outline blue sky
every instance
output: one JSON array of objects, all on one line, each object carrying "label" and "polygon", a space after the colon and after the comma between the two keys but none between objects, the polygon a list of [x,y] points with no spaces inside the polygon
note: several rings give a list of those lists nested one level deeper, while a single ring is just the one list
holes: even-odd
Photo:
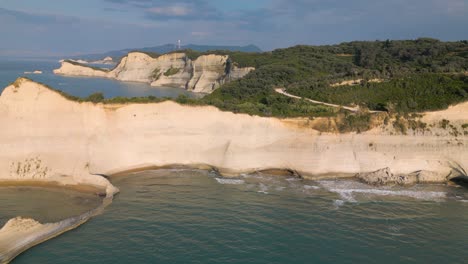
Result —
[{"label": "blue sky", "polygon": [[116,49],[146,47],[176,42],[180,38],[183,44],[241,45],[254,44],[265,50],[301,44],[328,44],[354,40],[397,39],[412,39],[420,37],[432,37],[444,40],[457,40],[468,39],[468,0],[165,0],[0,0],[0,56],[28,56],[69,55],[107,51]]}]

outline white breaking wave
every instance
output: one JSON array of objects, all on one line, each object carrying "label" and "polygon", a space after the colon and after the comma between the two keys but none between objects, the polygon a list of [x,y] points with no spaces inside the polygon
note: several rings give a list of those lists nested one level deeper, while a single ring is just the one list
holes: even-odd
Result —
[{"label": "white breaking wave", "polygon": [[260,184],[259,186],[260,190],[256,192],[267,194],[268,194],[268,188],[265,184],[261,183]]},{"label": "white breaking wave", "polygon": [[244,180],[240,179],[229,179],[219,178],[215,178],[218,183],[223,184],[232,184],[237,185],[244,184],[245,182]]},{"label": "white breaking wave", "polygon": [[315,190],[320,189],[320,187],[318,186],[308,185],[304,185],[304,189],[308,190],[312,190],[310,189]]},{"label": "white breaking wave", "polygon": [[344,201],[342,200],[334,200],[334,203],[333,203],[337,208],[343,205],[344,205]]},{"label": "white breaking wave", "polygon": [[289,178],[286,178],[286,181],[291,182],[296,182],[301,180],[301,179],[296,177],[292,178],[293,177]]},{"label": "white breaking wave", "polygon": [[447,193],[438,191],[425,191],[403,190],[395,190],[389,187],[383,187],[379,188],[371,187],[369,185],[353,181],[319,181],[320,185],[324,187],[328,191],[336,193],[345,201],[354,203],[357,202],[354,195],[357,194],[373,195],[382,196],[393,196],[408,197],[420,200],[438,200],[443,199],[447,197]]},{"label": "white breaking wave", "polygon": [[422,191],[411,191],[403,190],[395,191],[391,190],[369,189],[350,189],[346,190],[340,189],[331,189],[328,191],[339,193],[343,198],[347,197],[350,200],[354,200],[353,194],[357,193],[362,194],[369,194],[383,196],[402,196],[409,197],[422,200],[430,200],[446,198],[446,192]]}]

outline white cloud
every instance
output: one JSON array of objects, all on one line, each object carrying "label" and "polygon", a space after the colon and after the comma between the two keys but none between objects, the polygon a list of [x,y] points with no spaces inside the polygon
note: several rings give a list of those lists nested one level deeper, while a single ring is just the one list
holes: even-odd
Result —
[{"label": "white cloud", "polygon": [[152,13],[152,14],[168,16],[184,16],[188,15],[192,13],[192,9],[185,5],[172,5],[174,6],[156,7],[155,7],[148,9],[148,12]]}]

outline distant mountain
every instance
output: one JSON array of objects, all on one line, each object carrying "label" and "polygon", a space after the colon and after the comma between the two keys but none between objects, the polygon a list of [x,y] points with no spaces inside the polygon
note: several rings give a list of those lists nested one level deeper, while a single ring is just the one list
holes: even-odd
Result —
[{"label": "distant mountain", "polygon": [[[71,59],[94,60],[99,60],[106,57],[112,57],[114,61],[119,61],[117,60],[132,51],[136,51],[153,52],[162,54],[170,52],[177,50],[176,46],[172,44],[165,44],[165,45],[150,47],[138,48],[126,49],[111,51],[103,53],[95,54],[91,54],[75,56],[71,57]],[[199,45],[189,44],[181,47],[181,49],[189,49],[202,52],[213,50],[227,50],[231,51],[254,52],[263,52],[260,48],[254,45],[240,46],[226,46],[204,45]]]}]

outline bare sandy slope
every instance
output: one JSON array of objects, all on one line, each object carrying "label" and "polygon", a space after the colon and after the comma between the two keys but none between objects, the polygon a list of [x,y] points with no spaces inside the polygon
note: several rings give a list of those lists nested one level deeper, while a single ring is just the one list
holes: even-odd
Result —
[{"label": "bare sandy slope", "polygon": [[445,110],[432,112],[428,112],[424,113],[423,121],[430,122],[438,121],[444,119],[456,122],[463,122],[468,123],[468,102],[465,102],[454,106],[450,106],[449,108]]}]

